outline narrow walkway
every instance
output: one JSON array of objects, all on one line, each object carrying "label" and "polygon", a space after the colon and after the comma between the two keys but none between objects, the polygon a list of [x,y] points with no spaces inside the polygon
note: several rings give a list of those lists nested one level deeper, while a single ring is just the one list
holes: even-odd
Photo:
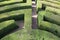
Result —
[{"label": "narrow walkway", "polygon": [[24,25],[24,21],[20,20],[22,21],[16,21],[16,25],[17,24],[19,28],[14,31],[17,31],[23,29]]},{"label": "narrow walkway", "polygon": [[[23,29],[24,25],[24,21],[20,20],[22,21],[16,21],[16,25],[18,25],[18,28],[12,31],[11,33],[13,33],[19,30]],[[10,33],[9,32],[9,34],[10,34]]]},{"label": "narrow walkway", "polygon": [[36,2],[34,1],[32,1],[32,28],[35,29],[37,28],[37,13],[36,6]]}]

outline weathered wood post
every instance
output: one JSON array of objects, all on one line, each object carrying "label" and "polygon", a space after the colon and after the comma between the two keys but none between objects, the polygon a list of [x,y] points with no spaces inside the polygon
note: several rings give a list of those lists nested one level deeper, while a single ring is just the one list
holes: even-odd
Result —
[{"label": "weathered wood post", "polygon": [[26,3],[27,1],[28,0],[24,0],[22,1]]},{"label": "weathered wood post", "polygon": [[35,28],[33,29],[37,28],[37,15],[36,4],[37,1],[36,0],[32,0],[32,28]]}]

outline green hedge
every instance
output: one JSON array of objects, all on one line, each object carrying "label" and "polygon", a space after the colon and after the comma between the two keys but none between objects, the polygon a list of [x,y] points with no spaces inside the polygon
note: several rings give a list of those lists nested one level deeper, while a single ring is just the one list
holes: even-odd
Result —
[{"label": "green hedge", "polygon": [[[19,30],[19,31],[13,33],[6,36],[0,40],[7,40],[8,39],[8,40],[28,40],[29,39],[29,40],[59,40],[60,38],[51,33],[43,30],[33,29],[33,30],[31,30],[31,34],[29,33],[29,34],[27,34],[23,31],[22,30]],[[29,37],[27,35],[29,35]],[[29,34],[30,34],[30,35]]]},{"label": "green hedge", "polygon": [[8,1],[0,2],[0,6],[2,6],[5,5],[3,6],[14,4],[23,2],[21,1],[23,0],[19,0],[15,1],[17,0],[12,1],[14,0],[10,0]]},{"label": "green hedge", "polygon": [[43,30],[33,29],[31,35],[32,33],[33,39],[31,40],[60,40],[60,38],[49,32]]},{"label": "green hedge", "polygon": [[[60,30],[59,29],[60,27],[57,25],[56,24],[53,24],[55,22],[56,23],[58,21],[59,18],[59,16],[58,17],[52,13],[50,12],[50,13],[45,11],[39,11],[39,13],[38,13],[38,27],[39,29],[47,30],[57,35],[60,36],[59,32],[60,33]],[[49,21],[49,22],[45,22],[45,21]],[[56,16],[57,18],[55,18]],[[55,19],[57,20],[55,21]],[[51,24],[50,22],[52,22]],[[57,34],[56,32],[58,32]],[[45,16],[45,18],[44,17]],[[47,19],[47,18],[49,18]],[[44,20],[46,20],[44,21]],[[51,20],[51,21],[50,21]],[[57,28],[56,28],[57,27]]]},{"label": "green hedge", "polygon": [[46,11],[53,12],[55,14],[60,16],[60,9],[59,9],[52,7],[48,7],[47,5],[46,10]]},{"label": "green hedge", "polygon": [[10,21],[5,21],[0,23],[0,39],[9,33],[18,28],[18,26],[16,25],[14,20],[8,20]]},{"label": "green hedge", "polygon": [[[16,3],[18,4],[9,5],[5,5],[7,6],[0,7],[0,13],[4,12],[5,11],[17,10],[24,9],[28,8],[31,4],[32,3]],[[31,8],[31,7],[30,6],[30,8]]]},{"label": "green hedge", "polygon": [[10,1],[8,0],[0,0],[0,2],[6,1]]},{"label": "green hedge", "polygon": [[39,10],[38,17],[38,26],[39,26],[41,21],[43,21],[44,17],[44,16],[46,13],[46,11],[42,11],[44,10],[40,11]]},{"label": "green hedge", "polygon": [[[31,17],[32,11],[31,10],[33,9],[26,9],[25,12],[26,12],[25,15],[24,20],[25,18],[24,22],[24,26],[23,29],[16,31],[8,35],[7,35],[3,38],[0,40],[30,40],[31,38],[31,34],[30,36],[32,28],[31,27],[31,21],[32,15]],[[28,11],[27,12],[27,10],[28,10]]]},{"label": "green hedge", "polygon": [[55,0],[43,0],[49,2],[60,5],[60,2]]},{"label": "green hedge", "polygon": [[60,16],[56,15],[51,12],[46,12],[45,17],[44,15],[44,20],[47,21],[52,22],[50,23],[54,23],[60,25]]},{"label": "green hedge", "polygon": [[13,11],[1,14],[0,15],[0,22],[7,20],[13,19],[16,20],[24,20],[24,14],[25,10],[16,10],[18,11]]},{"label": "green hedge", "polygon": [[28,0],[24,0],[22,1],[26,3],[27,1]]},{"label": "green hedge", "polygon": [[51,32],[56,35],[60,37],[60,26],[57,25],[46,21],[41,21],[39,27],[38,28],[42,30],[45,30]]},{"label": "green hedge", "polygon": [[60,5],[49,2],[43,1],[41,1],[41,3],[46,5],[47,6],[48,6],[60,9]]}]

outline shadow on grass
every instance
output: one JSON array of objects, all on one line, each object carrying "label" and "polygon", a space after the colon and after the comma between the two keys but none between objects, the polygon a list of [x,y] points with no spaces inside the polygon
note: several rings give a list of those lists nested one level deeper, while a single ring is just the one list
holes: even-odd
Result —
[{"label": "shadow on grass", "polygon": [[18,1],[20,2],[15,2],[7,4],[0,5],[0,7],[11,5],[21,3],[25,3],[22,1]]},{"label": "shadow on grass", "polygon": [[0,14],[3,13],[4,13],[17,10],[29,9],[32,7],[30,6],[23,6],[19,7],[16,7],[8,9],[1,11],[0,10]]}]

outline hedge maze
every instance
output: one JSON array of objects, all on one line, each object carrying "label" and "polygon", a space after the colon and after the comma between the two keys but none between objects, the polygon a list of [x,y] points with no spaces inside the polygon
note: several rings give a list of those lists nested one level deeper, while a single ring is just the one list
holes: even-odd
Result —
[{"label": "hedge maze", "polygon": [[60,40],[60,1],[58,0],[0,0],[0,40]]}]

